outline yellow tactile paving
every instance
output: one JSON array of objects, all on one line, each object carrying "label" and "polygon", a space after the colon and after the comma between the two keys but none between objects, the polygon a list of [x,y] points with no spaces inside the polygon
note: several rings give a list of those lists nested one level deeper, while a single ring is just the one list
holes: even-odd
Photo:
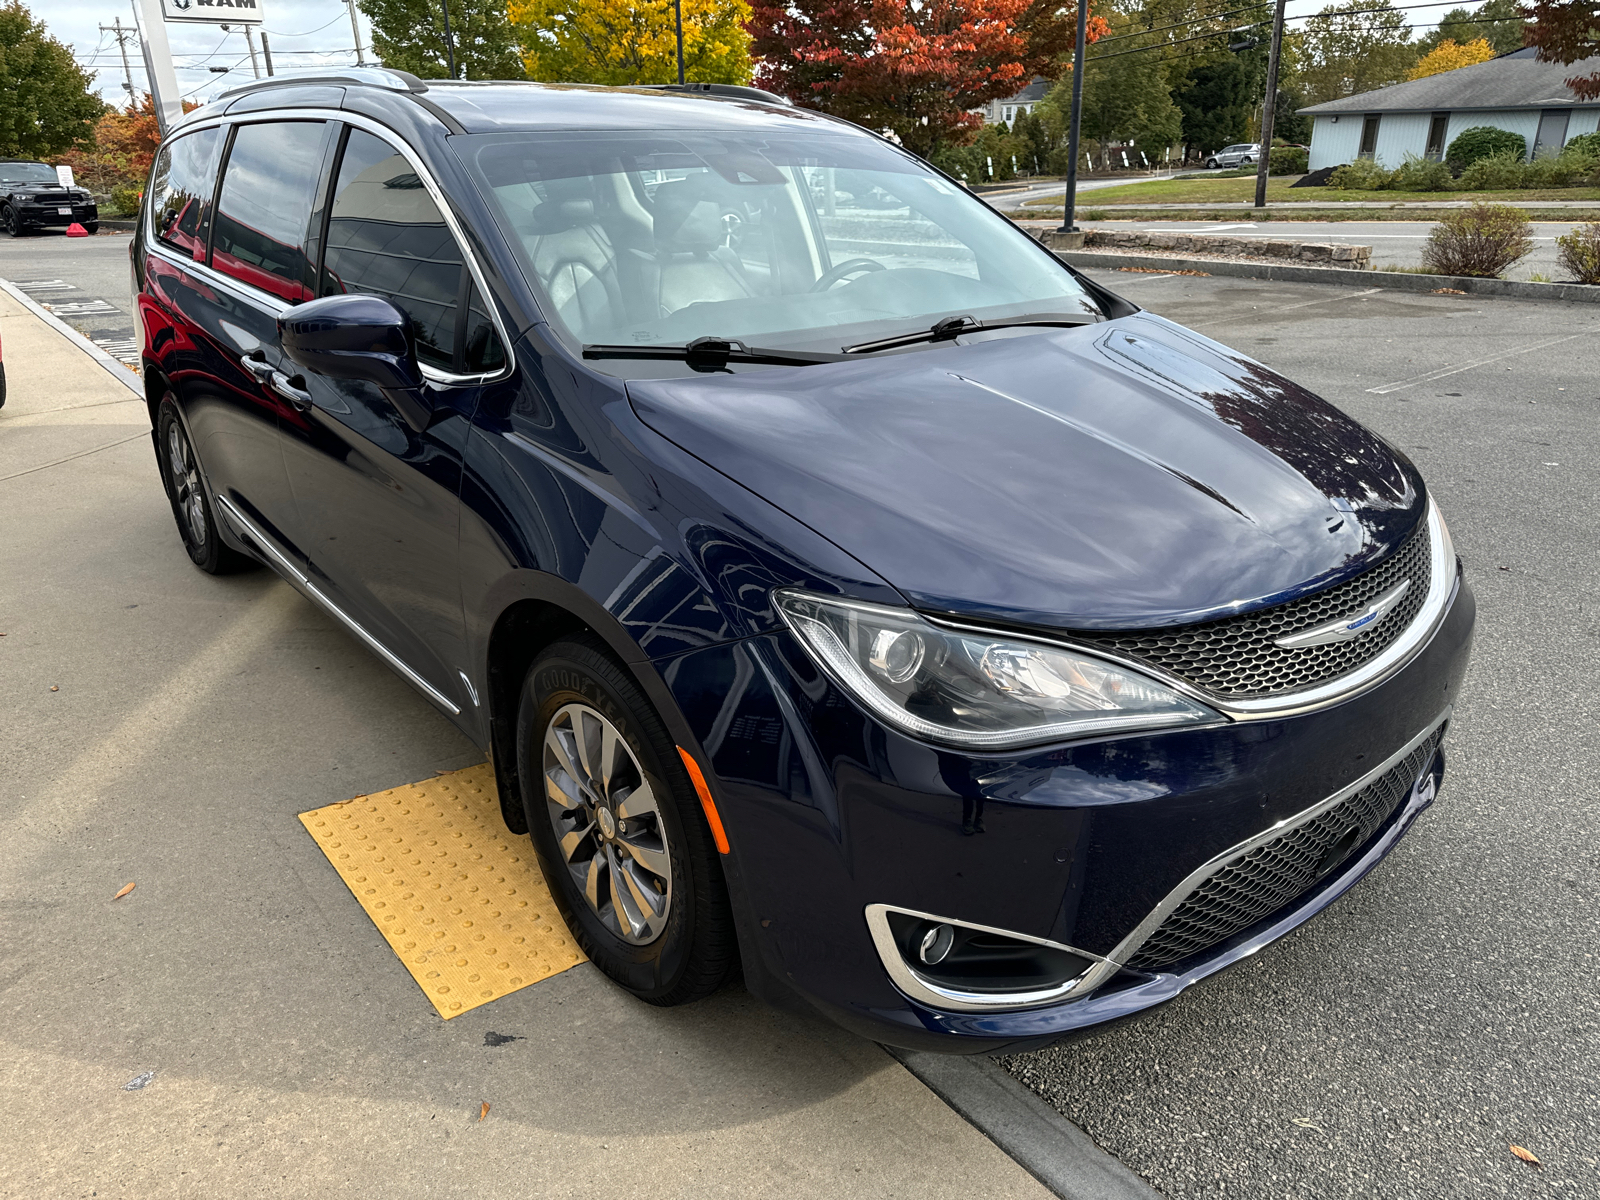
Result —
[{"label": "yellow tactile paving", "polygon": [[586,961],[560,918],[526,839],[509,835],[502,821],[491,765],[486,764],[304,813],[299,818],[442,1017],[447,1019]]}]

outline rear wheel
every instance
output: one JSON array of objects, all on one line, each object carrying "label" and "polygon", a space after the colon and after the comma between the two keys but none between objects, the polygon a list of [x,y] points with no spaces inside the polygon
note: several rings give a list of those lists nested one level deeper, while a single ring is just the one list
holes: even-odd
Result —
[{"label": "rear wheel", "polygon": [[158,412],[157,428],[158,464],[185,550],[196,566],[210,574],[228,574],[257,565],[255,561],[223,544],[218,533],[213,509],[202,479],[198,462],[186,430],[179,415],[171,392],[164,396]]},{"label": "rear wheel", "polygon": [[674,743],[661,720],[630,675],[612,659],[602,643],[587,638],[555,643],[535,660],[524,683],[518,715],[518,773],[532,839],[554,899],[580,946],[601,971],[644,1001],[670,1006],[703,998],[719,986],[736,961],[734,930],[716,848]]}]

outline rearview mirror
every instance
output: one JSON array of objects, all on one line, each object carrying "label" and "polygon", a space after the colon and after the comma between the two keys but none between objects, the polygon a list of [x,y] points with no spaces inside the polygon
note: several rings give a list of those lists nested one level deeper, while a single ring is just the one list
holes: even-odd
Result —
[{"label": "rearview mirror", "polygon": [[333,379],[361,380],[376,385],[415,431],[422,432],[430,423],[433,411],[415,353],[413,337],[407,318],[390,301],[375,295],[356,294],[325,297],[289,308],[277,321],[282,350],[289,359],[307,371]]}]

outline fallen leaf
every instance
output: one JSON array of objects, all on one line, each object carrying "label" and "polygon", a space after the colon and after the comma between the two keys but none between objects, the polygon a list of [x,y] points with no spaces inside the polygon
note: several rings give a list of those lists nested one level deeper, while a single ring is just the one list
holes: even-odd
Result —
[{"label": "fallen leaf", "polygon": [[136,886],[136,882],[129,882],[114,895],[113,900],[119,900],[132,892]]},{"label": "fallen leaf", "polygon": [[1542,1166],[1541,1162],[1532,1152],[1521,1146],[1512,1143],[1509,1148],[1515,1156],[1525,1162],[1537,1167]]},{"label": "fallen leaf", "polygon": [[[481,1104],[479,1119],[480,1122],[484,1120],[490,1111],[490,1103],[484,1100]],[[1523,1153],[1526,1154],[1525,1150]]]},{"label": "fallen leaf", "polygon": [[1449,288],[1442,288],[1438,289],[1434,289],[1432,294],[1467,295],[1465,291]]},{"label": "fallen leaf", "polygon": [[59,692],[59,685],[51,685],[49,690],[53,692]]},{"label": "fallen leaf", "polygon": [[1309,1118],[1305,1117],[1292,1118],[1291,1123],[1299,1127],[1314,1130],[1320,1133],[1326,1133],[1323,1129]]}]

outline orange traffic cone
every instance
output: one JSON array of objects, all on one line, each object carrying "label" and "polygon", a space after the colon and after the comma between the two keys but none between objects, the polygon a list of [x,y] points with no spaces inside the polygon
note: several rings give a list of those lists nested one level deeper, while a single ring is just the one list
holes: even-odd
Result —
[{"label": "orange traffic cone", "polygon": [[84,237],[89,236],[87,231],[80,223],[74,222],[66,229],[66,236],[71,237]]}]

